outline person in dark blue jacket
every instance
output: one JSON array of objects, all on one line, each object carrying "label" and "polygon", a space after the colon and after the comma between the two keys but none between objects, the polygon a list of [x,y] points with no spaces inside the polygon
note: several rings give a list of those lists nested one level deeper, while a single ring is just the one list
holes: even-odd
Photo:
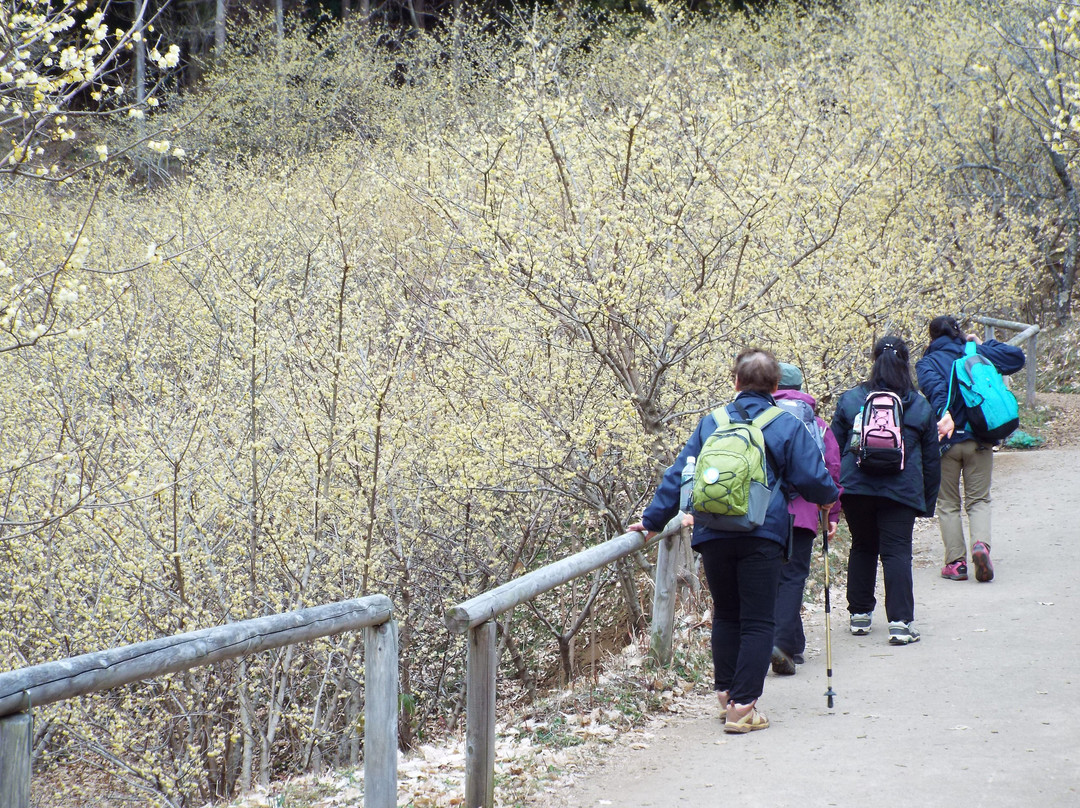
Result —
[{"label": "person in dark blue jacket", "polygon": [[929,325],[929,343],[916,367],[919,385],[939,417],[938,428],[941,450],[941,487],[939,495],[939,526],[945,550],[942,578],[965,581],[968,577],[967,546],[962,523],[960,480],[964,482],[963,504],[968,514],[971,539],[971,555],[977,580],[983,582],[993,580],[994,570],[990,557],[991,535],[991,513],[990,494],[993,464],[993,444],[978,440],[969,430],[965,406],[957,385],[953,383],[952,400],[948,400],[954,361],[965,354],[965,341],[975,341],[977,353],[988,359],[1005,376],[1024,368],[1025,356],[1021,348],[991,339],[981,342],[974,335],[966,336],[953,316],[944,315],[934,318]]},{"label": "person in dark blue jacket", "polygon": [[[712,649],[715,681],[727,732],[742,733],[769,727],[767,717],[755,708],[770,664],[774,630],[774,613],[777,587],[789,534],[787,499],[796,493],[827,510],[835,502],[839,494],[812,436],[795,415],[783,410],[762,429],[769,459],[767,464],[769,488],[779,485],[781,494],[771,498],[763,525],[748,532],[725,531],[705,526],[702,519],[694,524],[692,546],[700,553],[713,601]],[[736,406],[753,419],[772,406],[780,377],[780,365],[769,351],[749,348],[738,355],[734,368],[736,400],[726,408],[731,420],[740,420]],[[689,456],[697,457],[705,441],[717,428],[712,412],[701,419],[672,466],[668,467],[640,522],[627,528],[651,535],[660,530],[679,510],[680,474]]]},{"label": "person in dark blue jacket", "polygon": [[[913,387],[907,344],[898,336],[886,336],[877,341],[872,352],[874,363],[868,381],[841,394],[830,426],[843,452],[841,463],[842,509],[851,534],[851,546],[849,551],[847,595],[851,632],[856,635],[869,634],[876,602],[875,589],[879,557],[884,576],[886,616],[889,622],[889,643],[901,645],[919,641],[920,635],[913,625],[914,609],[912,566],[913,529],[916,517],[933,517],[940,479],[940,463],[935,416],[928,401]],[[870,391],[891,391],[900,397],[903,409],[904,468],[890,475],[867,474],[857,463],[858,439],[853,440],[853,428]]]}]

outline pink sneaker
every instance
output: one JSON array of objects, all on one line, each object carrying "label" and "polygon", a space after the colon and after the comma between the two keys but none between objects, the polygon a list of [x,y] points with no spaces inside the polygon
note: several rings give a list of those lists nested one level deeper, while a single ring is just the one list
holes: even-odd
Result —
[{"label": "pink sneaker", "polygon": [[944,566],[941,570],[941,577],[952,580],[964,581],[968,579],[968,570],[964,559],[959,559]]},{"label": "pink sneaker", "polygon": [[972,556],[976,569],[975,576],[977,581],[982,582],[988,582],[994,579],[994,572],[992,563],[990,559],[990,547],[983,542],[975,542],[972,548]]}]

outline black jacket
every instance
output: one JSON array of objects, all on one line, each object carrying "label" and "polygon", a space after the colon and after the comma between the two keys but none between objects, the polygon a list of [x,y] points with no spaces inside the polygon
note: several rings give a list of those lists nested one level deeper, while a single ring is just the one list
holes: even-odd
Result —
[{"label": "black jacket", "polygon": [[839,399],[831,425],[831,429],[841,448],[841,482],[845,495],[882,496],[915,509],[920,516],[929,517],[934,515],[940,479],[940,456],[937,433],[937,420],[929,403],[923,395],[913,389],[902,396],[904,425],[905,468],[897,474],[885,476],[867,475],[858,467],[851,443],[853,425],[870,390],[865,384],[844,392]]},{"label": "black jacket", "polygon": [[[975,440],[974,436],[965,430],[968,424],[965,407],[957,383],[953,383],[952,402],[947,401],[950,381],[954,361],[965,354],[965,341],[942,336],[932,341],[915,367],[920,388],[931,404],[936,415],[940,417],[947,409],[953,417],[956,429],[952,437],[941,441],[941,453],[947,451],[951,446],[966,440]],[[1025,355],[1019,347],[989,339],[976,347],[977,353],[989,359],[1001,374],[1008,375],[1017,372],[1025,366]]]}]

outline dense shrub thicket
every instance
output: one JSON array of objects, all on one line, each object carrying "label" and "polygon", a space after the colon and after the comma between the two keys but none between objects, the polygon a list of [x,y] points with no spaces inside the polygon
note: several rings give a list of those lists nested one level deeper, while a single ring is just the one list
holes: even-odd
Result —
[{"label": "dense shrub thicket", "polygon": [[[57,186],[22,184],[4,187],[0,340],[4,403],[0,411],[0,665],[6,668],[377,591],[393,598],[401,626],[404,739],[441,731],[459,711],[464,646],[441,626],[444,608],[525,569],[618,534],[637,517],[658,475],[704,409],[731,394],[727,368],[741,346],[763,344],[804,369],[808,388],[825,401],[867,369],[867,347],[886,331],[921,344],[927,318],[943,312],[1032,316],[1071,238],[1051,159],[1031,118],[1010,105],[1009,42],[991,26],[1004,20],[1035,37],[1018,11],[1006,19],[981,3],[917,3],[898,8],[853,3],[841,21],[825,13],[703,23],[672,14],[599,33],[567,19],[536,18],[508,41],[460,28],[454,48],[425,40],[391,60],[348,25],[313,43],[299,38],[264,59],[241,53],[199,93],[172,100],[160,118],[196,119],[176,140],[189,154],[182,173],[164,158],[154,165],[171,180],[145,190],[140,167]],[[354,762],[362,752],[362,648],[348,636],[38,710],[36,747],[42,769],[106,760],[109,793],[138,793],[146,804],[198,805],[285,773]],[[571,631],[590,596],[589,582],[562,590],[503,624],[508,675],[572,673],[578,651]],[[595,604],[591,623],[612,634],[626,631],[648,599],[648,575],[626,566]]]}]

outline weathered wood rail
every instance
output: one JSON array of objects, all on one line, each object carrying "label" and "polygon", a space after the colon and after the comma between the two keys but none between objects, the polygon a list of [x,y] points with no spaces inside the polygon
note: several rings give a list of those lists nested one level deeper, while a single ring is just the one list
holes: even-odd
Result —
[{"label": "weathered wood rail", "polygon": [[626,533],[522,576],[448,609],[445,614],[446,625],[452,633],[468,633],[466,684],[466,744],[465,805],[469,808],[492,808],[494,801],[497,649],[496,618],[516,606],[531,600],[540,594],[638,551],[655,542],[659,542],[650,637],[650,657],[662,664],[668,664],[671,658],[678,550],[676,543],[682,539],[680,530],[682,518],[680,513],[659,533],[647,542],[641,532]]},{"label": "weathered wood rail", "polygon": [[1021,332],[1006,341],[1008,344],[1018,346],[1026,342],[1024,349],[1026,357],[1026,380],[1025,403],[1027,407],[1034,407],[1036,395],[1035,391],[1037,370],[1037,336],[1040,330],[1038,325],[1017,322],[982,316],[976,316],[972,319],[984,326],[984,338],[994,338],[995,328],[1001,328]]},{"label": "weathered wood rail", "polygon": [[362,628],[365,642],[365,670],[364,805],[368,808],[394,808],[397,803],[397,760],[398,644],[392,604],[385,595],[373,595],[191,632],[0,673],[0,808],[30,808],[32,708],[146,679]]}]

